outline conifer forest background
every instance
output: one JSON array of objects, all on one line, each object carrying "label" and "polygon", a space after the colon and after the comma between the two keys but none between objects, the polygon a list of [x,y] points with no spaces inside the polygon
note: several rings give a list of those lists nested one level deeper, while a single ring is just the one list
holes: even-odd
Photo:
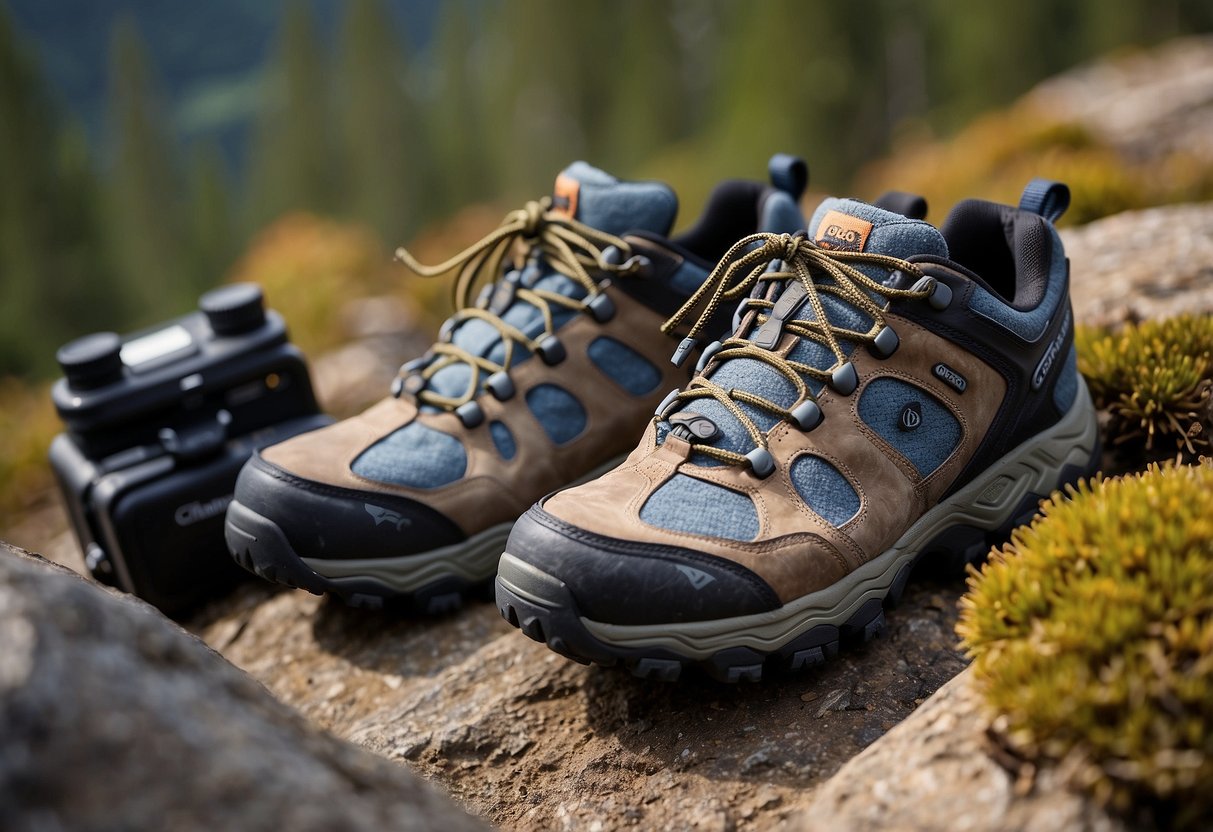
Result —
[{"label": "conifer forest background", "polygon": [[725,176],[760,176],[772,151],[793,151],[810,159],[815,190],[846,191],[862,164],[908,142],[950,134],[983,112],[1005,105],[1041,79],[1094,56],[1213,28],[1213,5],[1206,0],[1020,0],[1014,3],[960,3],[937,0],[698,2],[691,0],[211,0],[199,4],[148,0],[0,0],[0,375],[30,382],[54,376],[54,349],[71,338],[100,328],[122,332],[188,311],[201,291],[227,278],[259,231],[296,212],[350,224],[389,251],[470,205],[490,202],[495,211],[548,191],[555,171],[581,157],[625,177],[660,177],[679,189],[688,222],[712,183]]}]

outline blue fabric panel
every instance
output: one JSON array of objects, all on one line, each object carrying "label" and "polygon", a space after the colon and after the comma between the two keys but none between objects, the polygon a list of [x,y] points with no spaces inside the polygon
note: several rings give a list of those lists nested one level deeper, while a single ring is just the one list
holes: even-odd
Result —
[{"label": "blue fabric panel", "polygon": [[582,161],[577,161],[566,168],[562,173],[580,182],[577,204],[577,220],[613,235],[621,235],[626,232],[640,230],[666,235],[673,224],[678,208],[677,198],[672,190],[664,183],[622,181]]},{"label": "blue fabric panel", "polygon": [[377,442],[361,454],[350,467],[355,474],[374,481],[418,488],[434,488],[451,483],[461,478],[466,471],[467,455],[462,443],[454,437],[417,422],[412,422]]},{"label": "blue fabric panel", "polygon": [[[861,419],[865,423],[910,462],[922,477],[930,475],[948,458],[958,445],[961,437],[961,427],[955,416],[940,402],[924,390],[897,379],[880,378],[871,382],[864,390],[859,402],[858,412]],[[902,411],[910,402],[917,402],[921,409],[921,423],[916,430],[903,430],[899,427]]]},{"label": "blue fabric panel", "polygon": [[1073,404],[1076,397],[1078,386],[1078,375],[1076,349],[1072,344],[1060,374],[1055,384],[1053,392],[1054,402],[1059,411],[1064,414],[1068,412]]},{"label": "blue fabric panel", "polygon": [[[828,198],[817,208],[809,224],[811,239],[816,239],[816,231],[827,212],[834,210],[851,215],[873,224],[864,249],[867,253],[879,253],[901,258],[924,254],[947,257],[948,249],[943,237],[933,226],[924,221],[911,219],[856,200]],[[888,277],[888,271],[874,266],[856,266],[875,280],[883,282]]]},{"label": "blue fabric panel", "polygon": [[1016,309],[981,286],[975,284],[968,304],[971,309],[1029,342],[1034,342],[1043,336],[1050,322],[1062,306],[1067,286],[1067,269],[1063,245],[1055,230],[1050,226],[1048,230],[1053,237],[1052,256],[1045,295],[1035,309],[1024,312]]},{"label": "blue fabric panel", "polygon": [[506,460],[513,459],[516,453],[516,445],[514,437],[508,427],[500,421],[492,421],[489,426],[491,437],[500,456]]},{"label": "blue fabric panel", "polygon": [[661,373],[655,365],[634,350],[615,339],[606,336],[602,336],[595,339],[589,346],[587,351],[590,358],[597,368],[631,394],[642,395],[653,391],[661,381]]},{"label": "blue fabric panel", "polygon": [[860,507],[860,499],[854,487],[833,465],[820,457],[810,455],[797,458],[789,472],[794,487],[809,508],[835,527],[843,525],[857,513]]},{"label": "blue fabric panel", "polygon": [[758,230],[771,233],[792,233],[805,227],[806,222],[794,198],[785,191],[771,191],[762,204]]},{"label": "blue fabric panel", "polygon": [[640,511],[640,518],[645,523],[670,530],[740,541],[753,540],[758,535],[759,524],[755,506],[748,496],[717,485],[682,474],[676,474],[652,494]]},{"label": "blue fabric panel", "polygon": [[585,429],[587,422],[587,414],[580,402],[564,389],[552,384],[541,384],[528,391],[526,395],[526,403],[551,440],[558,445],[565,444],[580,435]]},{"label": "blue fabric panel", "polygon": [[677,292],[687,297],[691,296],[702,284],[708,276],[708,271],[685,259],[677,270],[665,280]]}]

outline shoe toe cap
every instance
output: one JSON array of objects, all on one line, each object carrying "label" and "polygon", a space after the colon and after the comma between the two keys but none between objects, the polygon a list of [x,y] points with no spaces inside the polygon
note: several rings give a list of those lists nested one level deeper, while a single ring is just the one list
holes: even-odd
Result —
[{"label": "shoe toe cap", "polygon": [[[503,559],[500,577],[530,585],[538,594],[561,583],[572,596],[580,614],[597,621],[621,625],[636,625],[709,620],[764,612],[780,606],[775,591],[756,574],[733,561],[685,548],[606,537],[568,524],[537,505],[516,521],[505,551],[526,567],[517,567],[508,559]],[[534,581],[534,569],[555,580]],[[511,577],[510,570],[515,568],[520,573]]]},{"label": "shoe toe cap", "polygon": [[234,500],[249,510],[270,520],[281,529],[298,556],[320,558],[361,558],[394,557],[427,551],[460,542],[467,537],[462,530],[445,515],[413,499],[385,493],[354,490],[302,478],[256,454],[243,467],[237,481]]}]

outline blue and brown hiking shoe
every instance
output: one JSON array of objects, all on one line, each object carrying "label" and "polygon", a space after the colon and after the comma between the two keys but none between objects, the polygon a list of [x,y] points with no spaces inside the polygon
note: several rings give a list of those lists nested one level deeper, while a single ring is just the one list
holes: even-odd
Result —
[{"label": "blue and brown hiking shoe", "polygon": [[1044,495],[1091,472],[1098,459],[1097,423],[1091,401],[1076,367],[1066,256],[1053,224],[1070,199],[1065,186],[1036,179],[1017,208],[973,199],[957,205],[941,228],[856,201],[830,198],[815,212],[808,234],[755,234],[733,246],[700,289],[667,324],[668,331],[698,310],[702,315],[674,356],[681,361],[720,303],[741,297],[738,325],[729,338],[706,346],[692,382],[666,396],[628,461],[599,478],[543,499],[516,523],[499,566],[497,601],[504,618],[575,661],[624,665],[640,676],[674,680],[686,666],[699,666],[721,681],[756,680],[773,665],[795,669],[822,662],[848,640],[871,638],[884,627],[884,604],[895,600],[919,559],[961,563],[979,559],[1014,527],[1030,520]]},{"label": "blue and brown hiking shoe", "polygon": [[691,370],[671,367],[666,359],[675,342],[661,330],[662,322],[702,286],[714,263],[742,234],[793,231],[805,222],[796,202],[807,184],[808,168],[795,157],[779,155],[770,161],[771,184],[731,180],[717,186],[702,217],[686,234],[668,237],[678,207],[674,192],[662,183],[621,181],[580,161],[559,174],[554,194],[509,214],[499,228],[448,262],[429,269],[400,251],[403,262],[420,275],[454,274],[455,314],[445,323],[438,341],[423,357],[404,365],[388,397],[357,417],[269,448],[255,456],[242,471],[227,518],[226,539],[237,561],[267,579],[319,593],[330,592],[355,605],[380,606],[385,598],[405,598],[421,610],[440,611],[458,603],[463,589],[491,581],[511,525],[533,502],[552,490],[608,469],[622,460],[667,389],[688,382]]}]

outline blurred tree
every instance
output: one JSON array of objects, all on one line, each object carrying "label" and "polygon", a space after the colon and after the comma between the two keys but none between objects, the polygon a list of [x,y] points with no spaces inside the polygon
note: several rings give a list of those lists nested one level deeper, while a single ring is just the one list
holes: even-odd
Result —
[{"label": "blurred tree", "polygon": [[108,284],[97,219],[97,191],[82,130],[62,126],[41,79],[34,59],[19,42],[5,10],[0,7],[0,375],[51,372],[56,347],[73,336],[72,322],[85,327],[101,327],[116,311],[115,295]]},{"label": "blurred tree", "polygon": [[610,27],[614,46],[614,79],[607,89],[605,114],[600,127],[601,140],[595,143],[601,151],[602,164],[627,175],[686,132],[688,111],[684,104],[682,65],[671,3],[664,0],[622,4]]},{"label": "blurred tree", "polygon": [[473,14],[466,2],[451,2],[442,6],[430,57],[432,83],[427,109],[428,145],[430,149],[433,168],[439,174],[433,192],[433,203],[438,212],[449,215],[473,201],[494,197],[486,168],[485,151],[493,138],[485,133],[484,102],[481,93],[479,60],[484,46],[480,27],[473,26]]},{"label": "blurred tree", "polygon": [[183,222],[184,196],[173,161],[173,143],[163,127],[168,122],[162,110],[141,39],[133,19],[125,17],[116,28],[112,44],[109,89],[110,164],[105,189],[105,215],[109,247],[112,253],[119,296],[129,303],[135,322],[148,323],[193,304],[195,287],[184,244]]},{"label": "blurred tree", "polygon": [[279,43],[264,76],[264,102],[255,134],[249,177],[251,222],[255,229],[290,210],[308,210],[333,214],[340,206],[341,171],[332,122],[331,92],[324,50],[316,35],[309,3],[292,0],[286,6]]},{"label": "blurred tree", "polygon": [[188,218],[188,232],[193,291],[199,293],[217,284],[231,266],[238,252],[226,167],[218,147],[210,142],[194,148],[188,182],[189,211]]},{"label": "blurred tree", "polygon": [[339,150],[342,160],[341,196],[344,215],[368,223],[386,239],[404,241],[416,228],[430,192],[429,180],[433,164],[423,143],[424,134],[417,115],[419,109],[406,88],[406,65],[400,54],[404,39],[395,21],[386,13],[381,0],[352,0],[341,27],[336,72],[336,113],[339,126]]}]

